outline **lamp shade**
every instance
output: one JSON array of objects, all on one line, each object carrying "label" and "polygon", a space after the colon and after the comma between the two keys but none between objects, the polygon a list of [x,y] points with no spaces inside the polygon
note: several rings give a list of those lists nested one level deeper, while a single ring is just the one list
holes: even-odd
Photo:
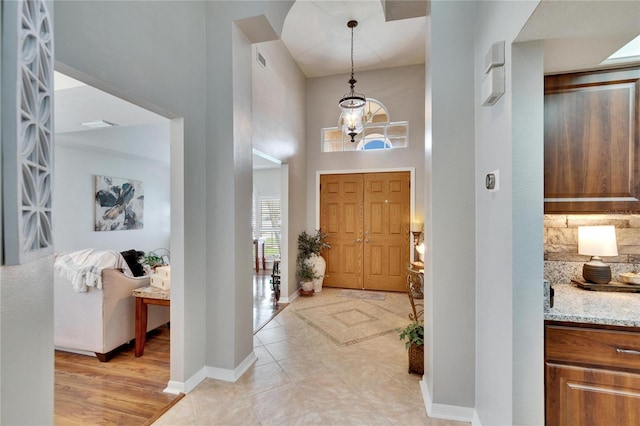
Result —
[{"label": "lamp shade", "polygon": [[580,226],[578,229],[578,253],[583,255],[598,256],[618,256],[615,228],[614,226]]},{"label": "lamp shade", "polygon": [[423,230],[423,223],[418,221],[413,221],[411,224],[411,232],[422,232]]}]

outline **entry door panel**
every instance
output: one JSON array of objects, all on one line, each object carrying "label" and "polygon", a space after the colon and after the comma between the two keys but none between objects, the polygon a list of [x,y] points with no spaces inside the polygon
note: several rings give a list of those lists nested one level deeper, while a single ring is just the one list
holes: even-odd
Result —
[{"label": "entry door panel", "polygon": [[322,232],[328,234],[327,242],[332,247],[322,251],[327,264],[324,285],[347,288],[362,288],[362,219],[363,177],[360,173],[355,175],[321,175],[321,209],[320,220]]},{"label": "entry door panel", "polygon": [[323,255],[328,263],[324,284],[330,287],[369,289],[392,291],[405,291],[405,273],[410,251],[409,236],[410,188],[410,176],[408,172],[388,173],[328,175],[321,175],[320,222],[322,231],[329,235],[327,242],[331,245],[331,249],[324,250]]},{"label": "entry door panel", "polygon": [[409,250],[410,177],[408,172],[364,174],[364,287],[369,289],[391,291],[406,291],[406,266],[409,261]]}]

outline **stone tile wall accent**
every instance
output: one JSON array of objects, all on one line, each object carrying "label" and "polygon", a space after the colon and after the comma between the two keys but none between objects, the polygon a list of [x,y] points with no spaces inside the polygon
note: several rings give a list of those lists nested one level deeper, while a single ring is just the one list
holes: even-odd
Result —
[{"label": "stone tile wall accent", "polygon": [[640,215],[544,215],[544,278],[553,283],[567,283],[574,278],[581,278],[583,264],[588,261],[591,257],[578,254],[578,226],[614,225],[616,229],[616,233],[619,255],[615,257],[603,257],[604,261],[611,264],[613,279],[618,281],[618,274],[624,272],[640,272]]},{"label": "stone tile wall accent", "polygon": [[616,226],[616,233],[619,256],[602,258],[609,263],[640,263],[640,215],[544,215],[544,261],[562,261],[585,262],[591,257],[577,254],[578,244],[578,226],[612,225]]}]

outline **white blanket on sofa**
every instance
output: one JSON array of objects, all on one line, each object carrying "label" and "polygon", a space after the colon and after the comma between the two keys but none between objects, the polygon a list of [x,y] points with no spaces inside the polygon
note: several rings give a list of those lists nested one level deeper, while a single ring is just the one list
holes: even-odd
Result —
[{"label": "white blanket on sofa", "polygon": [[71,282],[74,290],[78,292],[86,292],[90,286],[102,289],[102,270],[108,268],[122,268],[124,275],[133,276],[132,272],[121,254],[117,251],[112,250],[102,251],[91,249],[87,249],[78,251],[64,254],[58,256],[54,264],[54,269],[63,277]]}]

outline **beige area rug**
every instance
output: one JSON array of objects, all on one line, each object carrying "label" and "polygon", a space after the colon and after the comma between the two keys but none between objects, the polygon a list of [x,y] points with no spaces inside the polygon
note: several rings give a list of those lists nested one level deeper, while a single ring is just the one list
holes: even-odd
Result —
[{"label": "beige area rug", "polygon": [[361,290],[346,289],[342,289],[340,293],[336,297],[342,297],[360,299],[381,300],[385,300],[386,296],[385,292],[380,292]]},{"label": "beige area rug", "polygon": [[347,346],[390,333],[394,333],[397,328],[404,328],[407,324],[407,320],[373,302],[366,300],[355,299],[342,302],[338,302],[296,310],[295,314],[311,326],[318,330],[339,346]]}]

